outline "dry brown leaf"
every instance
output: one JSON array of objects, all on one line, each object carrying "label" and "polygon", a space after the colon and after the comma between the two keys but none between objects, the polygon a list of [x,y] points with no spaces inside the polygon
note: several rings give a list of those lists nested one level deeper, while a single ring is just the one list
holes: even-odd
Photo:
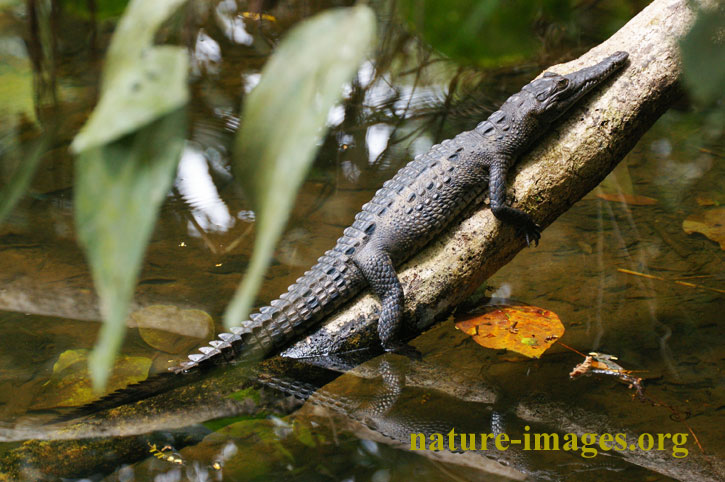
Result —
[{"label": "dry brown leaf", "polygon": [[725,250],[725,208],[716,208],[693,214],[683,221],[682,228],[688,235],[696,232],[702,234],[720,245],[721,249]]}]

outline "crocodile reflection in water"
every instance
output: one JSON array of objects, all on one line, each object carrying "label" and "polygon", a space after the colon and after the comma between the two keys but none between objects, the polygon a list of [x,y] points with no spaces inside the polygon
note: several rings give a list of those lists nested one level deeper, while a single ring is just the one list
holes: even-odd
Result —
[{"label": "crocodile reflection in water", "polygon": [[[337,427],[346,427],[360,437],[407,449],[411,433],[447,433],[454,427],[458,433],[504,433],[519,440],[529,424],[531,433],[627,433],[628,438],[636,439],[637,434],[605,416],[578,408],[575,401],[563,403],[535,391],[521,399],[502,395],[477,374],[388,354],[383,358],[359,365],[365,357],[350,361],[340,357],[321,357],[315,360],[298,361],[276,357],[261,363],[255,379],[249,379],[249,372],[238,367],[220,367],[213,377],[204,377],[168,393],[93,415],[65,427],[20,427],[0,430],[5,440],[46,439],[28,441],[0,458],[0,476],[11,467],[36,467],[41,471],[55,466],[74,471],[63,476],[80,477],[76,472],[82,468],[90,473],[104,470],[109,442],[128,463],[148,456],[148,441],[158,429],[164,433],[213,419],[234,416],[250,417],[260,413],[290,413],[298,406],[286,398],[280,399],[274,392],[279,391],[309,402],[293,416],[321,423],[332,419]],[[603,454],[592,460],[584,460],[574,451],[525,452],[513,445],[508,451],[465,451],[462,455],[436,451],[436,458],[477,467],[486,463],[482,456],[510,466],[519,473],[536,474],[536,478],[562,478],[578,470],[586,471],[637,470],[646,475],[639,467],[682,480],[718,480],[710,463],[693,451],[687,459],[675,459],[666,451],[628,451],[609,456]],[[240,402],[228,395],[260,384],[275,390],[255,390],[261,397],[255,403],[249,396]],[[320,407],[329,411],[320,420],[318,410],[311,412],[306,407]],[[186,438],[176,448],[199,442]],[[73,464],[67,464],[69,450],[74,454]],[[245,452],[256,450],[245,441]],[[418,451],[423,456],[434,456],[431,452]]]},{"label": "crocodile reflection in water", "polygon": [[[583,460],[577,452],[558,452],[547,457],[535,456],[513,443],[504,451],[496,450],[490,441],[486,450],[481,450],[480,434],[507,434],[513,439],[521,439],[524,433],[530,433],[523,426],[530,426],[531,433],[556,433],[559,429],[518,419],[512,411],[517,402],[499,397],[490,402],[459,399],[436,390],[406,387],[406,375],[411,369],[419,371],[422,363],[388,355],[379,360],[374,370],[379,374],[379,380],[359,379],[350,373],[322,388],[305,382],[278,374],[260,374],[259,381],[264,385],[305,400],[308,406],[322,407],[341,417],[339,423],[356,432],[360,438],[370,438],[364,431],[369,429],[409,451],[411,446],[411,434],[421,435],[428,445],[432,435],[441,434],[445,442],[442,448],[451,455],[442,455],[443,459],[454,464],[464,462],[455,458],[461,454],[476,457],[485,457],[536,480],[560,480],[576,472],[621,471],[630,465],[620,458],[604,457],[597,460]],[[469,445],[463,451],[460,433],[475,434],[474,446]],[[474,464],[482,469],[503,470],[491,461],[474,460]],[[322,356],[316,363],[322,366],[333,366],[337,369],[351,368],[328,362]],[[454,450],[450,450],[448,433],[455,429]],[[315,412],[303,409],[296,415],[306,417]]]}]

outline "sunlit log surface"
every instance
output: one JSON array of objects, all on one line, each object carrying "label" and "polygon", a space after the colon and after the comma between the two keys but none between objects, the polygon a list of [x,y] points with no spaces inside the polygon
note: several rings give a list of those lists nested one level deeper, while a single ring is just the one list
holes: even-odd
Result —
[{"label": "sunlit log surface", "polygon": [[[516,206],[531,214],[543,228],[549,225],[601,182],[627,154],[641,137],[681,94],[678,81],[681,70],[677,40],[687,32],[695,16],[686,0],[656,0],[607,40],[575,60],[547,69],[556,73],[565,74],[594,64],[616,51],[629,52],[629,65],[579,105],[520,161],[509,177],[513,182],[508,191]],[[399,276],[405,292],[407,318],[415,323],[417,331],[424,329],[470,295],[479,285],[512,259],[526,244],[516,236],[513,228],[500,224],[487,207],[482,207],[403,266]],[[374,329],[379,303],[370,294],[359,297],[344,310],[338,313],[312,334],[286,351],[285,355],[301,357],[373,345],[377,342]],[[532,265],[532,277],[537,268]]]}]

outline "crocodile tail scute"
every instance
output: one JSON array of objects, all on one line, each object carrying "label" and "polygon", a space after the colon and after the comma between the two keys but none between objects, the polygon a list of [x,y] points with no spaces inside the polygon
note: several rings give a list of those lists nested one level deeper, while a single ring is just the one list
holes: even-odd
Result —
[{"label": "crocodile tail scute", "polygon": [[361,288],[362,276],[350,260],[350,256],[361,245],[360,232],[356,229],[347,228],[346,235],[340,238],[335,248],[326,252],[314,266],[289,287],[286,293],[251,315],[247,321],[225,333],[219,334],[217,339],[200,348],[198,353],[189,354],[187,361],[168,369],[175,373],[185,373],[198,368],[240,360],[248,360],[262,358],[276,348],[280,348],[306,332],[312,324],[321,319],[356,294]]}]

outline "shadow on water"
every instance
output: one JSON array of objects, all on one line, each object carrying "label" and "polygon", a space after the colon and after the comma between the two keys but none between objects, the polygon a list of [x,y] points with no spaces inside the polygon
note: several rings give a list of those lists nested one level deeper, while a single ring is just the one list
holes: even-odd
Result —
[{"label": "shadow on water", "polygon": [[[633,399],[625,384],[597,376],[570,381],[567,375],[582,357],[557,345],[537,361],[479,347],[447,320],[412,342],[424,356],[420,362],[389,355],[358,365],[348,359],[295,362],[276,359],[253,369],[257,376],[247,383],[242,368],[214,373],[197,383],[127,409],[90,418],[80,432],[52,432],[35,424],[92,397],[84,371],[86,350],[93,345],[100,317],[86,263],[76,244],[72,214],[72,159],[66,148],[96,101],[100,61],[123,2],[7,2],[0,5],[0,79],[0,180],[4,185],[43,126],[61,122],[29,191],[0,228],[0,418],[2,471],[17,478],[91,475],[113,481],[157,477],[251,479],[354,479],[507,480],[519,478],[633,480],[677,474],[675,466],[694,474],[723,457],[723,293],[722,248],[703,235],[685,233],[682,222],[716,211],[722,220],[725,145],[719,111],[682,106],[657,122],[609,179],[546,230],[538,249],[526,250],[494,276],[480,293],[515,298],[557,312],[567,329],[562,341],[584,353],[594,350],[618,356],[622,365],[643,377],[648,394],[663,403],[657,407]],[[260,69],[286,30],[321,9],[348,2],[190,1],[182,15],[183,27],[160,34],[189,47],[192,63],[191,127],[177,175],[148,249],[135,299],[136,313],[115,373],[118,387],[169,367],[221,330],[220,316],[245,270],[254,237],[255,215],[231,174],[229,155],[243,97],[258,83]],[[406,162],[435,143],[474,126],[545,66],[576,55],[607,37],[643,5],[622,0],[609,10],[596,2],[579,2],[572,15],[538,15],[533,28],[540,46],[525,57],[480,68],[443,58],[412,33],[412,27],[395,14],[396,2],[375,2],[379,25],[378,52],[364,64],[327,120],[330,130],[299,198],[258,300],[273,300],[326,250],[376,189]],[[459,453],[409,450],[410,433],[448,433],[453,427],[457,433],[506,433],[512,438],[531,433],[607,432],[687,434],[688,459],[672,457],[675,449],[606,453],[588,459],[579,452],[520,450]],[[23,439],[68,439],[53,445]],[[706,453],[701,457],[693,432]]]}]

